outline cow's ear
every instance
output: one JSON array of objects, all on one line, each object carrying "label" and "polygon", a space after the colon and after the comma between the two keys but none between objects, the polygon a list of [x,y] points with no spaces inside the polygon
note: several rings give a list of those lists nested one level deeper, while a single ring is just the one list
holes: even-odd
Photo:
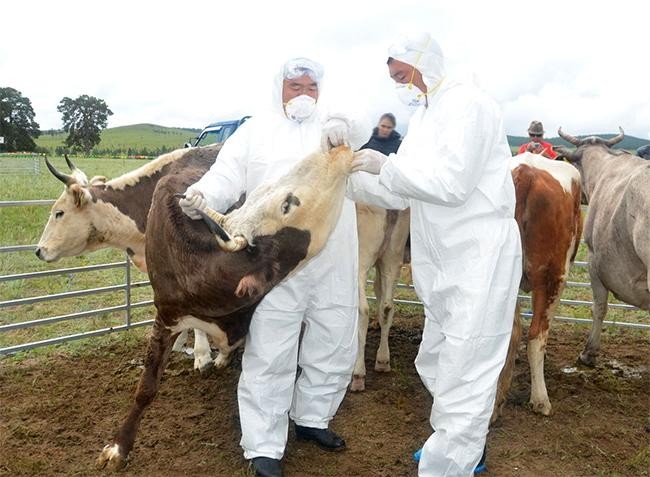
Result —
[{"label": "cow's ear", "polygon": [[89,191],[85,188],[76,183],[68,187],[68,191],[73,197],[74,203],[77,208],[80,208],[93,199]]},{"label": "cow's ear", "polygon": [[98,185],[105,184],[105,183],[107,180],[108,179],[104,176],[94,176],[90,181],[90,185]]}]

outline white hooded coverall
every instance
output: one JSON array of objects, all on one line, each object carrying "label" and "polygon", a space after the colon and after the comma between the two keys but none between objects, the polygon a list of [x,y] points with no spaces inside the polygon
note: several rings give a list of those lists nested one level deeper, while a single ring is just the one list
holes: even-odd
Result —
[{"label": "white hooded coverall", "polygon": [[[358,282],[357,232],[355,206],[351,200],[345,199],[339,220],[324,249],[302,269],[279,284],[261,301],[253,316],[246,341],[238,390],[238,398],[242,433],[241,444],[246,459],[263,456],[281,460],[286,445],[288,429],[288,414],[299,425],[327,429],[344,396],[351,377],[357,350]],[[251,191],[264,181],[276,179],[284,174],[296,163],[319,148],[323,124],[333,116],[326,113],[319,102],[309,118],[300,123],[286,118],[282,105],[282,86],[283,76],[281,72],[275,79],[272,110],[254,116],[239,128],[224,144],[215,163],[202,178],[188,189],[202,192],[209,206],[223,213],[245,192]],[[356,149],[362,144],[370,131],[349,118],[345,118],[350,125],[350,143]],[[297,365],[302,371],[296,381]],[[304,322],[304,333],[300,341],[301,326]]]},{"label": "white hooded coverall", "polygon": [[498,106],[475,88],[443,79],[442,55],[437,44],[427,35],[406,42],[388,55],[413,66],[422,73],[429,90],[439,86],[428,98],[428,107],[420,106],[410,120],[408,131],[398,152],[390,155],[377,177],[361,172],[353,175],[349,183],[349,197],[387,208],[411,208],[411,244],[413,278],[416,291],[425,306],[425,323],[422,340],[415,363],[422,380],[434,398],[430,419],[434,432],[425,443],[419,465],[419,476],[471,476],[482,454],[495,398],[498,377],[505,361],[511,333],[522,264],[519,231],[514,217],[515,193],[508,162],[511,157]]}]

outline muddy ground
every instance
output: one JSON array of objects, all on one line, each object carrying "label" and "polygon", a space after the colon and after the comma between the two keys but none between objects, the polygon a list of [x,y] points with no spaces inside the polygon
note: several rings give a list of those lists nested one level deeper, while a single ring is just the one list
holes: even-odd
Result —
[{"label": "muddy ground", "polygon": [[[650,432],[648,419],[650,406],[650,337],[644,332],[611,328],[603,334],[603,351],[598,368],[572,367],[588,333],[588,327],[555,323],[551,334],[546,361],[546,378],[553,409],[552,417],[533,415],[528,407],[529,375],[524,343],[520,350],[515,379],[503,417],[491,431],[488,442],[488,476],[650,476]],[[144,338],[130,344],[125,340],[105,339],[94,352],[71,355],[63,350],[45,359],[30,357],[0,361],[0,476],[83,476],[106,475],[94,469],[94,460],[109,439],[128,408],[146,345]],[[431,399],[422,386],[412,364],[419,345],[421,318],[398,318],[391,336],[393,372],[384,375],[372,371],[379,331],[370,331],[367,360],[369,370],[366,393],[348,394],[331,426],[347,439],[348,451],[332,455],[305,443],[297,443],[291,430],[284,465],[286,476],[416,476],[417,468],[410,456],[428,436]],[[226,370],[203,377],[193,374],[189,357],[175,354],[166,373],[157,399],[146,413],[128,466],[119,476],[251,476],[240,451],[236,386],[240,363],[238,359]]]}]

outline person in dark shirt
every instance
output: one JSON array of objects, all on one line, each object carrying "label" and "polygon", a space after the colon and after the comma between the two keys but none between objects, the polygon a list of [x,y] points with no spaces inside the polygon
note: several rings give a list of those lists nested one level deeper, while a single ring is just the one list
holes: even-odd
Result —
[{"label": "person in dark shirt", "polygon": [[368,142],[361,147],[361,149],[371,149],[379,151],[386,155],[397,152],[402,140],[402,136],[395,130],[396,124],[396,117],[391,113],[386,113],[381,116],[377,127],[374,128],[372,135]]}]

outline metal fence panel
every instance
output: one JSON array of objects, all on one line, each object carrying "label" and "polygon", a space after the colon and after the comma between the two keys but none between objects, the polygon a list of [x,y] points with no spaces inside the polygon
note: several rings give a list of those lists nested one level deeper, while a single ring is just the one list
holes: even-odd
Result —
[{"label": "metal fence panel", "polygon": [[[0,302],[0,309],[74,297],[88,296],[97,294],[124,290],[124,304],[62,315],[15,323],[0,326],[0,333],[19,329],[23,329],[114,312],[125,312],[125,323],[121,325],[21,344],[0,348],[0,355],[6,355],[39,347],[121,331],[151,324],[154,320],[146,320],[133,323],[130,318],[132,309],[153,305],[152,299],[133,303],[131,293],[133,289],[151,285],[148,281],[131,282],[130,261],[126,255],[124,261],[80,267],[75,267],[26,273],[18,273],[0,276],[0,283],[20,280],[125,267],[125,283],[117,285],[10,300]],[[54,200],[34,200],[30,201],[0,201],[0,207],[15,207],[53,204]],[[11,245],[0,247],[0,253],[11,253],[31,250],[35,250],[36,245]],[[605,321],[604,324],[631,328],[650,329],[649,324],[614,321]],[[579,306],[592,306],[592,301],[561,299],[560,304]],[[557,320],[579,323],[592,323],[590,319],[555,316]],[[422,307],[422,303],[416,300],[394,299],[395,303]],[[609,307],[630,310],[638,309],[630,305],[611,303]],[[567,282],[567,287],[590,287],[590,283],[574,282]],[[400,283],[396,287],[414,291],[414,286]],[[588,262],[576,261],[573,266],[586,267]],[[531,312],[524,311],[522,317],[531,317]],[[530,300],[530,296],[520,295],[521,300]],[[368,296],[369,300],[377,300],[372,296]],[[367,284],[372,285],[373,281],[369,280]]]}]

